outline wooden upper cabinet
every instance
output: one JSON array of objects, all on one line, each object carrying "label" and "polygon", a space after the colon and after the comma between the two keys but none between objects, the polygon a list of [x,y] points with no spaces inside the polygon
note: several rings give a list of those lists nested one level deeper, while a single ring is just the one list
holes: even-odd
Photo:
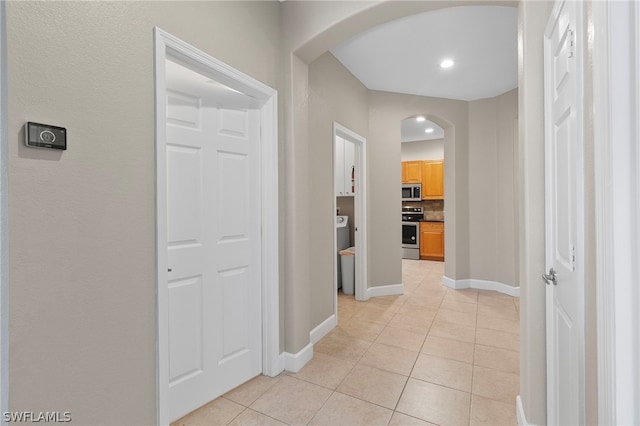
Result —
[{"label": "wooden upper cabinet", "polygon": [[444,164],[443,160],[430,160],[421,162],[422,199],[426,200],[433,199],[444,199]]},{"label": "wooden upper cabinet", "polygon": [[402,163],[402,183],[422,183],[422,161],[407,161]]}]

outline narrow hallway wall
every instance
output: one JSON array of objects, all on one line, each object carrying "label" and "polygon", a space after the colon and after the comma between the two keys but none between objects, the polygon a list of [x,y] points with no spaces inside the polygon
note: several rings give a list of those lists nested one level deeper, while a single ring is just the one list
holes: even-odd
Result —
[{"label": "narrow hallway wall", "polygon": [[310,176],[310,191],[313,196],[313,207],[309,217],[310,237],[313,243],[310,247],[309,255],[313,260],[309,272],[312,297],[311,312],[311,325],[313,329],[333,313],[334,293],[333,261],[335,256],[333,234],[327,230],[333,230],[335,226],[333,171],[333,125],[335,121],[364,137],[368,138],[368,89],[341,65],[331,53],[327,52],[309,65],[309,162],[307,170]]},{"label": "narrow hallway wall", "polygon": [[[154,112],[153,29],[156,25],[274,88],[280,88],[280,8],[278,2],[6,2],[7,21],[10,254],[10,411],[69,411],[74,424],[128,424],[150,425],[156,423],[156,338]],[[64,152],[25,148],[23,126],[27,120],[67,127],[69,148]]]}]

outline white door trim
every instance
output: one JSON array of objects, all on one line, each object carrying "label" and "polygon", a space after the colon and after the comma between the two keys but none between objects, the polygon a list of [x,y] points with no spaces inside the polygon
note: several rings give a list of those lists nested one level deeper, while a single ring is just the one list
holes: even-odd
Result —
[{"label": "white door trim", "polygon": [[156,146],[156,261],[157,315],[157,420],[160,425],[168,424],[168,320],[168,309],[162,308],[167,306],[168,296],[166,286],[161,284],[167,281],[166,224],[166,154],[164,148],[166,129],[166,101],[165,60],[170,56],[190,65],[199,72],[260,101],[261,105],[261,137],[260,160],[262,164],[261,180],[262,278],[263,375],[275,376],[282,371],[279,346],[279,241],[278,218],[278,176],[277,91],[205,53],[172,35],[156,27],[154,31],[155,53],[154,57]]},{"label": "white door trim", "polygon": [[[355,216],[353,226],[358,226],[355,236],[355,247],[357,247],[357,253],[355,257],[355,296],[356,300],[364,301],[369,298],[367,291],[367,281],[368,283],[367,270],[368,248],[367,244],[368,238],[367,234],[368,230],[367,225],[367,157],[366,150],[367,148],[366,139],[338,122],[333,122],[333,147],[336,143],[335,137],[339,136],[355,144],[355,180],[358,185],[355,192],[354,199]],[[337,257],[334,255],[334,288],[337,281]],[[334,292],[334,313],[337,319],[337,292]],[[337,253],[337,240],[335,228],[333,232],[334,248],[334,253]],[[336,214],[336,197],[334,197],[332,216]],[[333,186],[335,189],[335,181]]]},{"label": "white door trim", "polygon": [[593,3],[594,44],[593,48],[594,80],[594,134],[596,249],[596,278],[598,353],[598,424],[640,424],[640,411],[637,402],[640,398],[640,368],[637,361],[640,357],[640,316],[636,307],[640,305],[640,291],[637,286],[640,279],[640,221],[638,217],[640,210],[640,159],[638,114],[640,110],[640,47],[640,8],[636,2],[601,1]]},{"label": "white door trim", "polygon": [[[7,150],[8,146],[7,90],[6,29],[5,6],[6,2],[2,1],[0,5],[0,412],[8,411],[8,349],[9,345],[8,336],[8,310],[9,306],[8,291],[8,194]],[[0,424],[7,424],[3,416]]]}]

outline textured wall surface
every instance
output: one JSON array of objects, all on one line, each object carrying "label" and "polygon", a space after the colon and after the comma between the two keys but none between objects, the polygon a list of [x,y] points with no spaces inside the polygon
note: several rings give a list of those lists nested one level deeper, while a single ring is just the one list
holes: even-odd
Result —
[{"label": "textured wall surface", "polygon": [[[156,348],[155,237],[153,29],[156,25],[277,89],[281,73],[277,62],[280,42],[278,3],[262,2],[7,2],[7,35],[9,94],[10,316],[10,410],[51,410],[70,411],[75,424],[154,424],[156,420]],[[22,126],[28,120],[63,126],[68,129],[68,150],[63,152],[25,148]]]},{"label": "textured wall surface", "polygon": [[[313,208],[308,219],[312,242],[309,255],[313,260],[309,272],[312,297],[311,312],[313,329],[333,314],[335,293],[333,271],[334,247],[332,230],[335,226],[333,168],[334,149],[333,144],[333,122],[337,122],[364,137],[368,138],[368,90],[350,73],[337,60],[331,53],[327,52],[309,65],[309,162],[307,170],[311,178],[310,194],[313,200]],[[354,223],[350,225],[353,230]]]},{"label": "textured wall surface", "polygon": [[401,181],[401,148],[400,137],[401,121],[412,116],[423,115],[445,129],[444,147],[445,169],[445,220],[447,227],[445,234],[445,261],[446,275],[451,278],[467,278],[469,261],[468,256],[468,148],[467,129],[468,123],[467,102],[376,91],[372,91],[370,98],[370,144],[369,167],[372,172],[370,176],[370,228],[376,232],[370,232],[370,286],[397,284],[401,278],[401,245],[388,243],[392,241],[401,241],[401,225],[399,215],[402,200],[399,188]]},{"label": "textured wall surface", "polygon": [[515,191],[516,173],[516,160],[514,154],[518,110],[517,105],[517,90],[513,90],[497,97],[469,102],[469,155],[470,259],[469,278],[497,282],[516,287],[517,280],[516,241]]},{"label": "textured wall surface", "polygon": [[[155,424],[155,287],[153,26],[158,26],[280,91],[282,247],[282,347],[293,354],[307,345],[313,322],[310,306],[316,291],[311,272],[316,231],[309,229],[309,216],[328,225],[332,210],[321,214],[324,200],[331,197],[328,147],[311,145],[317,135],[310,135],[308,63],[337,43],[368,27],[407,14],[447,6],[449,2],[339,2],[177,2],[7,2],[7,18],[9,137],[10,291],[10,410],[70,410],[77,424]],[[370,235],[369,275],[373,286],[400,283],[401,273],[399,245],[400,227],[388,226],[399,217],[400,145],[387,144],[398,137],[402,118],[431,111],[449,131],[444,156],[456,159],[445,166],[446,221],[457,225],[447,229],[447,277],[469,277],[469,154],[466,104],[372,91],[367,112],[371,127],[361,127],[360,114],[347,124],[378,147],[370,153],[370,169],[381,170],[370,178],[370,229],[380,230]],[[541,95],[541,34],[552,3],[525,2],[521,3],[521,43],[525,52],[520,65],[520,100],[520,117],[525,119],[519,149],[523,193],[521,233],[522,337],[522,394],[529,421],[544,424],[544,291],[523,284],[538,276],[541,259],[540,175]],[[66,153],[24,148],[23,123],[30,120],[66,126],[70,134]],[[332,257],[324,251],[328,240],[320,236],[321,265]],[[325,308],[323,304],[313,317],[322,318]],[[316,201],[310,189],[318,188],[320,201]],[[309,170],[315,155],[322,159]],[[318,138],[327,130],[321,125]]]},{"label": "textured wall surface", "polygon": [[435,159],[444,159],[444,139],[437,139],[435,140],[431,140],[412,142],[402,143],[401,148],[401,157],[402,161],[411,161]]}]

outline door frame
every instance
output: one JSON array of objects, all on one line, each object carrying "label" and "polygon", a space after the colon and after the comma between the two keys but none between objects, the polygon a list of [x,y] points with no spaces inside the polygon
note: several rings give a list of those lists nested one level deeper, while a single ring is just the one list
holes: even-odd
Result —
[{"label": "door frame", "polygon": [[595,210],[596,242],[595,247],[596,279],[598,401],[598,424],[638,424],[640,420],[640,409],[637,404],[640,394],[640,367],[636,361],[640,356],[640,315],[636,307],[640,304],[640,291],[636,285],[640,279],[640,221],[638,217],[640,210],[640,149],[640,128],[636,122],[640,109],[640,43],[634,43],[640,36],[640,6],[635,2],[602,1],[593,3],[593,69]]},{"label": "door frame", "polygon": [[[367,201],[367,189],[366,178],[367,174],[366,149],[366,138],[356,133],[340,123],[333,121],[333,136],[332,140],[334,152],[333,163],[334,168],[333,179],[333,188],[336,188],[335,175],[336,158],[335,154],[336,138],[338,136],[355,144],[355,180],[358,184],[354,197],[354,206],[355,214],[353,226],[357,225],[354,244],[357,249],[357,253],[355,257],[355,300],[364,301],[368,299],[367,288],[368,255]],[[333,289],[337,289],[337,256],[333,255],[333,274],[334,278]],[[337,253],[337,238],[334,219],[333,224],[333,245],[334,253]],[[338,308],[337,291],[334,291],[334,312],[337,322]],[[337,201],[334,193],[333,202],[332,217],[334,217],[337,207]]]},{"label": "door frame", "polygon": [[[584,137],[584,58],[585,50],[583,44],[585,24],[583,4],[574,2],[576,8],[574,36],[576,75],[576,91],[574,95],[576,104],[576,136],[578,140],[576,145],[575,160],[577,165],[574,175],[576,190],[576,228],[574,261],[576,278],[576,282],[581,285],[576,288],[577,310],[574,320],[577,328],[579,352],[577,361],[579,370],[578,384],[578,403],[580,422],[584,424],[586,411],[585,386],[586,371],[585,366],[585,309],[585,225],[584,208],[585,204]],[[547,273],[552,265],[554,247],[547,228],[549,223],[553,223],[553,212],[549,207],[548,197],[552,190],[552,184],[547,167],[553,163],[549,142],[552,137],[552,104],[554,99],[549,82],[553,71],[550,59],[554,53],[550,44],[552,32],[558,23],[558,18],[565,7],[572,6],[571,0],[556,0],[544,32],[544,107],[545,129],[545,223],[545,269],[542,273]],[[552,357],[553,342],[550,338],[552,326],[549,316],[553,300],[553,286],[549,284],[540,284],[545,286],[546,335],[547,421],[551,419],[558,402],[554,386],[554,379],[557,373],[549,361]]]},{"label": "door frame", "polygon": [[262,356],[262,373],[273,377],[282,371],[280,358],[279,281],[278,175],[277,91],[155,26],[154,31],[155,124],[156,261],[157,331],[157,375],[156,392],[158,424],[168,424],[168,395],[169,373],[168,338],[168,291],[165,284],[167,280],[166,183],[166,153],[164,148],[166,137],[166,92],[165,61],[170,57],[188,65],[198,72],[230,87],[260,102],[261,132],[260,150],[261,172],[261,221],[262,329],[263,339]]}]

